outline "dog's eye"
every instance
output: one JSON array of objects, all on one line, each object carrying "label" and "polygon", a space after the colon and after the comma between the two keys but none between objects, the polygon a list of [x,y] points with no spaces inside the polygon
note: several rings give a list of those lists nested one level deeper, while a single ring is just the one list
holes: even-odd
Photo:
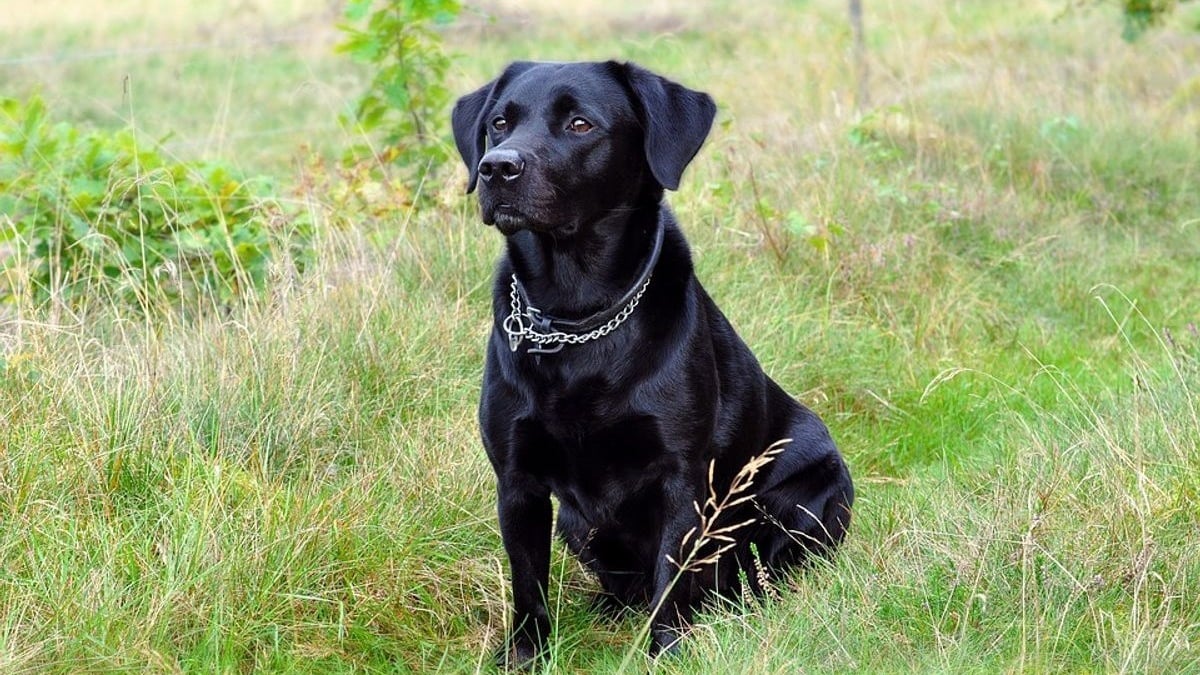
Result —
[{"label": "dog's eye", "polygon": [[506,130],[508,126],[507,120],[502,116],[498,116],[492,120],[491,124],[493,128],[497,131],[502,132]]},{"label": "dog's eye", "polygon": [[593,125],[586,119],[577,116],[572,119],[568,125],[568,129],[573,132],[580,134],[586,133],[592,129]]}]

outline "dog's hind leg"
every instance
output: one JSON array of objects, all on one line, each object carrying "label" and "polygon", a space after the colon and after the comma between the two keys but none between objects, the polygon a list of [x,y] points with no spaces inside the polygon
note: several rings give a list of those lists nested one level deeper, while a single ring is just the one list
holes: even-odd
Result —
[{"label": "dog's hind leg", "polygon": [[[771,480],[771,486],[755,499],[765,520],[757,544],[761,561],[770,569],[780,569],[799,563],[812,554],[827,554],[843,540],[850,522],[853,491],[848,472],[839,454],[832,453],[796,468],[783,478]],[[780,458],[786,460],[778,469],[788,464],[787,452]]]}]

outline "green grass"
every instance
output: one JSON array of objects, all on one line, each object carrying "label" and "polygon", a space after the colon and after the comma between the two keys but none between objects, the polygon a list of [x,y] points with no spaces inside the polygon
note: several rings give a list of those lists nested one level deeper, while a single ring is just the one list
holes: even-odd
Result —
[{"label": "green grass", "polygon": [[[1194,66],[1200,53],[1188,15],[1132,46],[1119,41],[1120,20],[1100,9],[1059,15],[1062,2],[1027,2],[1022,11],[931,2],[866,4],[874,109],[857,114],[844,3],[623,3],[551,3],[491,4],[494,22],[469,11],[446,38],[461,55],[451,88],[463,92],[491,77],[508,58],[633,58],[713,94],[722,107],[717,129],[671,200],[693,243],[700,277],[774,378],[824,416],[850,462],[860,492],[850,538],[837,557],[782,582],[779,598],[717,607],[700,618],[681,655],[653,666],[654,672],[1189,672],[1200,667],[1200,189],[1200,106]],[[294,198],[310,204],[321,240],[314,269],[300,279],[280,280],[263,301],[205,321],[146,323],[115,308],[81,317],[56,308],[0,306],[0,670],[7,672],[216,671],[319,672],[469,672],[488,669],[506,623],[507,570],[495,522],[492,476],[474,422],[498,234],[478,223],[458,166],[430,177],[431,204],[414,212],[388,193],[341,199],[356,187],[313,180],[304,145],[328,157],[355,140],[335,119],[365,80],[357,67],[330,53],[330,15],[274,0],[142,15],[134,3],[113,3],[103,16],[28,8],[0,21],[1,56],[208,42],[258,26],[269,35],[300,26],[325,37],[310,42],[0,66],[8,96],[40,89],[61,116],[115,128],[131,119],[182,159],[213,156],[300,185]],[[586,608],[593,581],[556,545],[551,592],[557,630],[546,672],[642,672],[641,616],[609,621]],[[133,97],[122,96],[122,75],[133,79]]]}]

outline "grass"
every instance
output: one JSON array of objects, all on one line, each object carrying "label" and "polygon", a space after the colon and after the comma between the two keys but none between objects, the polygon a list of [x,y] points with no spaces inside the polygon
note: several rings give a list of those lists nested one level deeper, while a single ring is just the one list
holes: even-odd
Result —
[{"label": "grass", "polygon": [[[835,559],[782,581],[780,598],[732,604],[704,614],[679,657],[653,665],[654,672],[936,671],[1190,672],[1200,666],[1200,332],[1200,102],[1195,93],[1200,50],[1187,4],[1172,24],[1132,46],[1119,42],[1120,21],[1102,9],[1061,14],[1062,2],[1025,3],[1020,13],[987,5],[883,2],[866,4],[873,108],[855,112],[851,40],[841,2],[763,3],[750,13],[736,3],[536,3],[492,3],[446,34],[461,56],[452,89],[474,88],[510,58],[631,58],[712,93],[723,107],[716,131],[671,200],[694,245],[700,277],[773,376],[826,418],[852,466],[860,493],[850,539]],[[455,672],[487,670],[506,623],[507,572],[495,520],[491,471],[479,446],[474,416],[488,316],[488,284],[500,237],[478,223],[457,166],[430,178],[431,206],[414,211],[385,197],[371,207],[335,212],[329,192],[298,190],[320,219],[321,247],[312,273],[276,286],[264,301],[195,323],[147,324],[116,309],[83,319],[20,305],[0,310],[0,664],[4,672],[154,671]],[[40,88],[61,114],[109,127],[131,120],[181,158],[211,156],[308,186],[305,144],[329,155],[354,139],[335,122],[365,78],[329,50],[329,13],[277,0],[142,15],[134,3],[50,14],[35,5],[2,18],[3,57],[159,45],[210,45],[196,50],[1,66],[9,95]],[[557,634],[546,672],[641,671],[640,616],[610,622],[586,607],[593,581],[556,545],[551,592]],[[280,36],[300,25],[326,38],[250,48],[231,39],[251,25]],[[133,97],[120,93],[123,73],[134,81]]]}]

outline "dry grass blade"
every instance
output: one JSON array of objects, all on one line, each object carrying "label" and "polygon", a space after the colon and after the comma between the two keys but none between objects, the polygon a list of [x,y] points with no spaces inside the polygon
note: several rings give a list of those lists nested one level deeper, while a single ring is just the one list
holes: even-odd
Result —
[{"label": "dry grass blade", "polygon": [[[714,483],[715,462],[710,463],[708,474],[708,498],[703,506],[697,503],[692,504],[700,519],[700,524],[688,532],[682,540],[680,561],[672,560],[679,568],[680,572],[693,572],[718,562],[721,556],[736,544],[737,540],[733,535],[738,531],[756,522],[758,518],[751,518],[734,524],[717,526],[722,514],[753,499],[755,495],[751,490],[758,474],[780,454],[793,439],[777,440],[763,452],[751,458],[734,477],[729,488],[723,496],[718,497]],[[714,543],[718,544],[713,551],[702,553],[703,549]]]}]

